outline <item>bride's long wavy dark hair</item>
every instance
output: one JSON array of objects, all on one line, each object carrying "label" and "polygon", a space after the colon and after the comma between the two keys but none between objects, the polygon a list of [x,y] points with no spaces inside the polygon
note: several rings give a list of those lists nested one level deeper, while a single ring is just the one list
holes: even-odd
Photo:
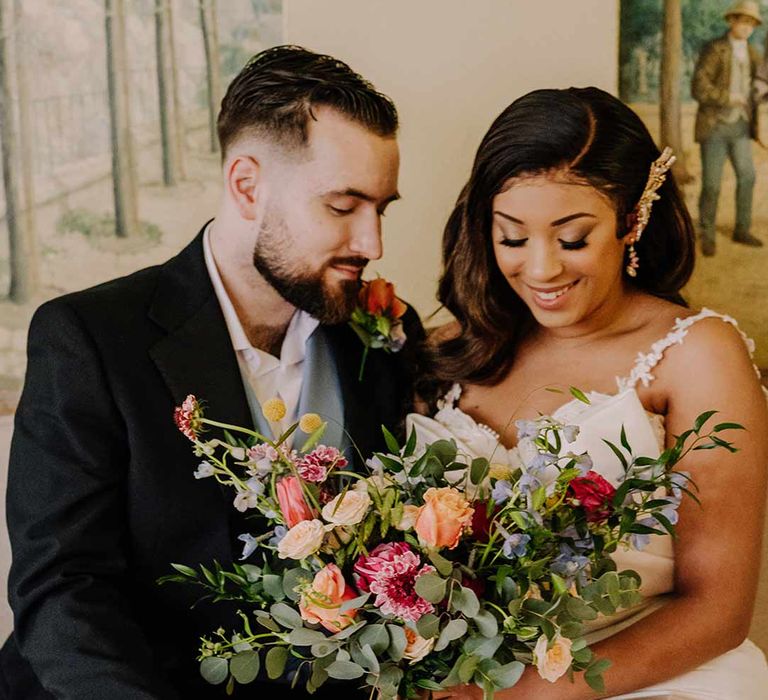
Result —
[{"label": "bride's long wavy dark hair", "polygon": [[[419,391],[430,403],[449,383],[454,381],[493,385],[503,378],[513,363],[519,343],[536,325],[531,312],[504,278],[495,261],[491,234],[492,200],[513,178],[555,172],[591,185],[610,198],[616,209],[618,238],[628,233],[628,215],[633,211],[645,187],[651,164],[661,154],[641,119],[621,101],[598,88],[539,89],[514,101],[497,117],[480,144],[470,176],[445,227],[442,252],[443,268],[437,299],[454,315],[460,326],[459,335],[427,344],[426,369]],[[670,172],[653,206],[651,218],[636,248],[641,263],[637,276],[630,283],[651,294],[684,305],[680,292],[692,273],[695,247],[693,225],[674,178]]]}]

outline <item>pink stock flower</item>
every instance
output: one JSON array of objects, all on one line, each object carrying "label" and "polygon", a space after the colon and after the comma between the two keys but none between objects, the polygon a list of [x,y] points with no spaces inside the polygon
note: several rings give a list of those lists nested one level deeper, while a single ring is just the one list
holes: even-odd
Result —
[{"label": "pink stock flower", "polygon": [[202,410],[199,403],[194,395],[190,394],[185,399],[181,406],[175,408],[174,413],[174,421],[179,430],[187,437],[194,442],[197,438],[197,433],[202,429]]},{"label": "pink stock flower", "polygon": [[325,480],[329,471],[334,468],[342,468],[348,466],[348,460],[343,456],[339,450],[334,447],[328,447],[323,445],[319,445],[310,453],[304,456],[298,464],[297,469],[300,476],[307,481],[319,483]]},{"label": "pink stock flower", "polygon": [[347,585],[339,568],[334,564],[328,564],[316,574],[310,587],[302,593],[299,605],[299,610],[302,618],[311,623],[319,623],[331,632],[337,632],[353,623],[358,609],[352,609],[341,612],[341,606],[344,602],[354,599],[357,595],[352,587]]},{"label": "pink stock flower", "polygon": [[313,513],[309,506],[305,501],[300,480],[296,477],[291,476],[282,479],[276,483],[277,496],[280,510],[289,529],[293,527],[298,523],[307,520],[313,520]]},{"label": "pink stock flower", "polygon": [[433,605],[419,596],[415,590],[416,579],[422,574],[434,571],[434,566],[422,565],[419,557],[407,543],[382,543],[372,550],[369,556],[360,556],[354,566],[354,573],[357,586],[362,591],[376,594],[375,605],[385,614],[390,614],[408,621],[416,621],[425,614],[433,612]]},{"label": "pink stock flower", "polygon": [[269,444],[264,443],[260,443],[248,449],[247,458],[250,464],[248,468],[249,473],[253,475],[262,475],[271,471],[273,463],[286,459],[296,465],[298,462],[298,453],[294,450],[288,450],[284,444],[280,446],[279,451]]}]

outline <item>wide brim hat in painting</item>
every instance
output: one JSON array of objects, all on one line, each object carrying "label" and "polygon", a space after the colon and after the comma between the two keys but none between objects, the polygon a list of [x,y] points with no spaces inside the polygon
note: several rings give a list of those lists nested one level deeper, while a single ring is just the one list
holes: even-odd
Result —
[{"label": "wide brim hat in painting", "polygon": [[749,17],[756,21],[758,24],[762,24],[762,19],[760,13],[759,3],[754,0],[743,0],[734,3],[725,11],[724,16],[727,20],[730,16],[741,15]]}]

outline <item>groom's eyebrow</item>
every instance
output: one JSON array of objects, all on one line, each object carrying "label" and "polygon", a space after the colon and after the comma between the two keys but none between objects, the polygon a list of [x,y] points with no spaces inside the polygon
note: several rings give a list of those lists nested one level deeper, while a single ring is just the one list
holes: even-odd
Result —
[{"label": "groom's eyebrow", "polygon": [[400,192],[394,192],[393,194],[381,201],[377,198],[363,191],[353,188],[348,188],[341,190],[332,190],[322,193],[321,197],[336,196],[351,196],[367,202],[386,205],[401,198]]}]

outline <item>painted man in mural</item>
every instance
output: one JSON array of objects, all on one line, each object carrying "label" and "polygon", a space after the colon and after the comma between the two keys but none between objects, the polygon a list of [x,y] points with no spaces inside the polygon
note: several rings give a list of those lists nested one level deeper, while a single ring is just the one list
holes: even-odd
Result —
[{"label": "painted man in mural", "polygon": [[[226,568],[243,555],[239,536],[254,527],[232,505],[233,496],[213,479],[193,479],[200,460],[172,421],[173,409],[190,393],[205,401],[209,415],[223,422],[254,426],[263,433],[286,427],[303,411],[322,411],[329,424],[328,444],[343,444],[342,426],[364,455],[382,448],[380,425],[398,426],[410,404],[412,393],[412,352],[423,331],[412,309],[403,317],[407,339],[401,353],[370,352],[362,379],[358,379],[363,345],[346,322],[356,304],[363,267],[382,255],[381,216],[398,194],[397,114],[393,103],[342,62],[295,47],[278,47],[259,54],[236,76],[223,101],[217,125],[223,159],[222,202],[215,219],[205,225],[187,248],[165,264],[42,305],[30,325],[28,374],[17,413],[10,465],[7,513],[14,557],[9,587],[16,628],[0,654],[0,697],[26,700],[47,698],[127,700],[222,697],[223,690],[201,680],[195,659],[200,635],[239,627],[233,610],[198,602],[199,592],[190,587],[155,584],[173,562],[221,562]],[[259,405],[273,396],[281,396],[288,410],[282,425],[267,424]],[[264,681],[248,688],[249,694],[272,698],[278,690]],[[305,692],[282,686],[281,697],[305,697]]]},{"label": "painted man in mural", "polygon": [[759,53],[747,42],[756,27],[762,23],[758,3],[751,0],[744,0],[731,5],[724,15],[729,27],[726,34],[708,43],[701,52],[694,73],[692,84],[692,95],[698,103],[694,138],[700,144],[702,167],[702,185],[699,204],[701,251],[704,256],[713,256],[716,250],[715,221],[723,167],[726,159],[730,159],[736,175],[736,218],[733,234],[733,241],[747,246],[760,247],[764,243],[751,233],[752,203],[755,180],[755,170],[750,141],[757,138],[757,111],[753,96],[752,83],[759,61]]}]

